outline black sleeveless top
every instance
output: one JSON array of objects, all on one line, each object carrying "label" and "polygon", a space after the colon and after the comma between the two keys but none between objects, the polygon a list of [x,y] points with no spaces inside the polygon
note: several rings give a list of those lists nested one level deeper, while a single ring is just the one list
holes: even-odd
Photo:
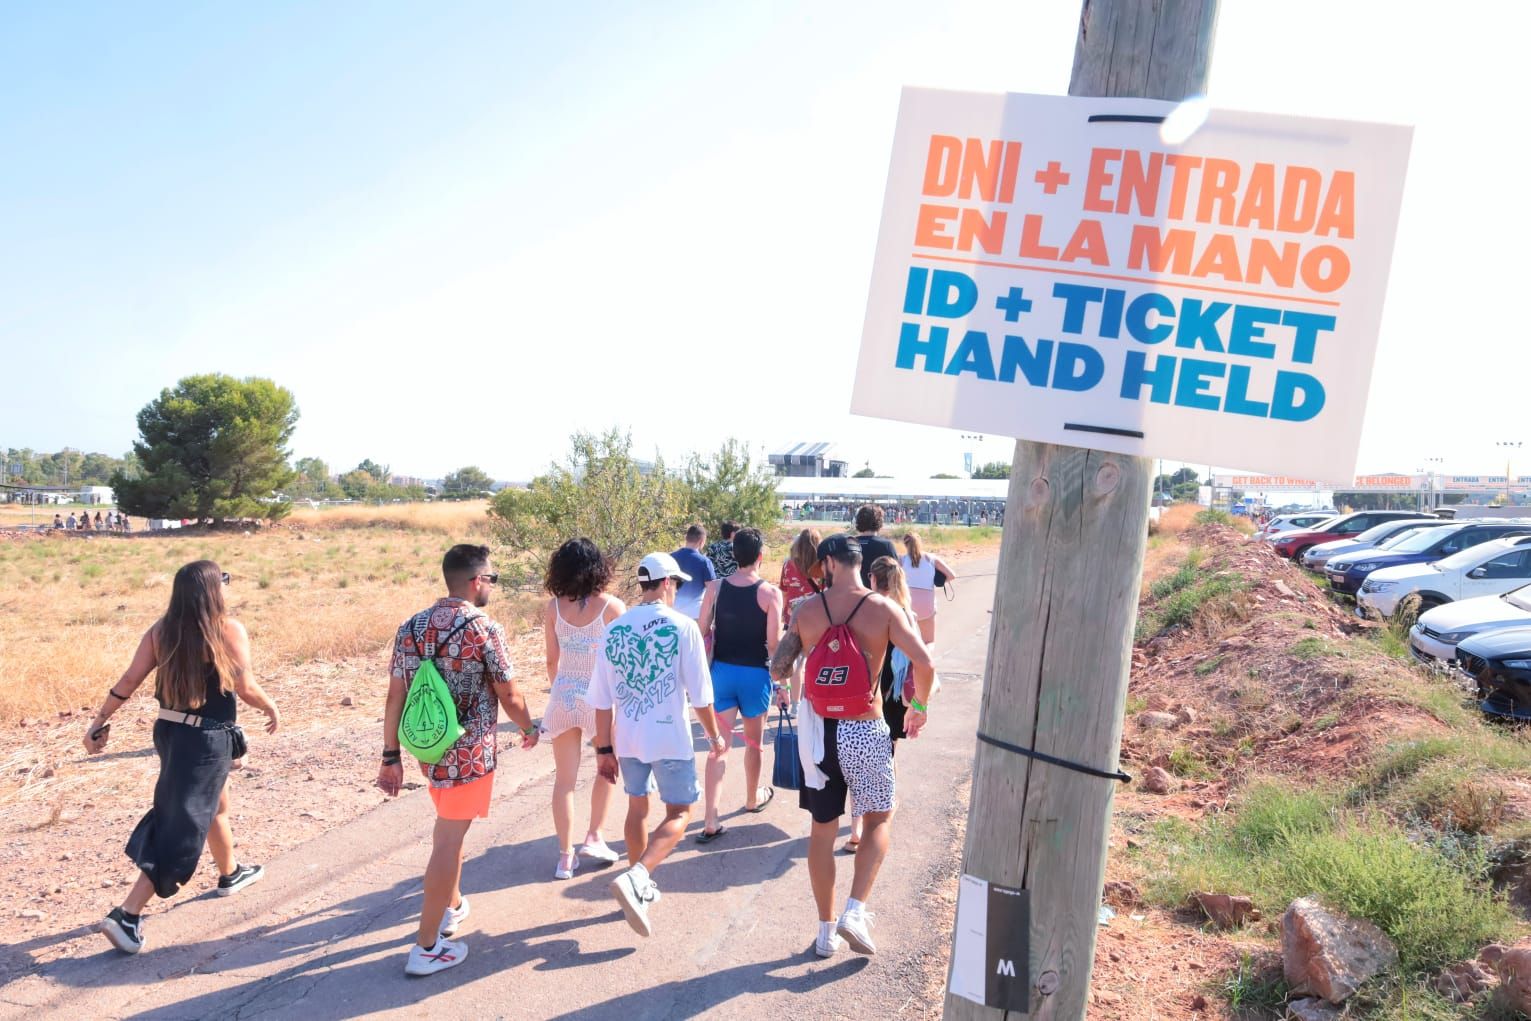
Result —
[{"label": "black sleeveless top", "polygon": [[199,708],[192,708],[181,706],[167,706],[156,691],[156,696],[162,708],[198,715],[211,722],[232,724],[236,722],[237,700],[232,691],[226,692],[221,690],[218,674],[214,664],[207,663],[204,673],[204,702]]},{"label": "black sleeveless top", "polygon": [[720,583],[715,612],[714,661],[743,666],[765,668],[768,661],[766,641],[766,613],[758,604],[759,581],[749,586],[732,585],[725,581]]}]

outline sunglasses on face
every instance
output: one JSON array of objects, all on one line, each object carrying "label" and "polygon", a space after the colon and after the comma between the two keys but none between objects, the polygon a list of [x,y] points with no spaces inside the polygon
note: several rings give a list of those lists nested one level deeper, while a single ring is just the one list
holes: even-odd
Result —
[{"label": "sunglasses on face", "polygon": [[227,572],[221,572],[221,580],[222,584],[227,585],[231,583],[230,574]]},{"label": "sunglasses on face", "polygon": [[499,580],[499,575],[497,572],[491,573],[480,574],[475,577],[486,580],[493,585],[497,585]]}]

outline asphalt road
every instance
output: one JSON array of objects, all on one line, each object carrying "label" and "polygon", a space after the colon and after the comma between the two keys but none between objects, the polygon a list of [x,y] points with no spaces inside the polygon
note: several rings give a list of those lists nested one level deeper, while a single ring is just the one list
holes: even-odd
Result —
[{"label": "asphalt road", "polygon": [[[556,852],[549,810],[552,763],[547,749],[503,754],[492,816],[470,830],[463,885],[474,909],[462,935],[471,951],[465,964],[437,976],[409,979],[402,970],[416,924],[432,816],[424,791],[415,790],[266,864],[269,878],[234,897],[199,896],[152,910],[147,951],[124,958],[101,942],[101,953],[44,964],[0,989],[0,1017],[339,1019],[358,1016],[660,1019],[696,1016],[720,1008],[733,1017],[892,1017],[917,1005],[927,974],[944,972],[948,949],[926,889],[956,862],[950,822],[970,772],[993,588],[994,560],[968,562],[957,600],[942,605],[938,662],[945,686],[923,737],[899,746],[899,798],[890,853],[868,906],[876,914],[877,955],[842,954],[824,962],[811,953],[816,924],[805,859],[809,821],[792,792],[781,792],[765,812],[751,817],[734,808],[725,837],[704,849],[690,838],[700,827],[700,811],[680,848],[654,873],[664,898],[653,910],[655,936],[645,940],[630,930],[606,889],[615,871],[581,871],[568,883],[551,879]],[[614,798],[607,838],[618,848],[624,799]],[[742,774],[736,753],[726,796],[742,807]],[[841,857],[837,903],[848,894],[851,860]],[[585,797],[576,794],[576,823]]]}]

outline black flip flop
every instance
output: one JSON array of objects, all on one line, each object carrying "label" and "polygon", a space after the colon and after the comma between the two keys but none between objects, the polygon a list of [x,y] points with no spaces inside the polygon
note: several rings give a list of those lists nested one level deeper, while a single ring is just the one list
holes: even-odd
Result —
[{"label": "black flip flop", "polygon": [[767,806],[774,798],[775,792],[774,787],[768,786],[764,786],[760,789],[766,792],[764,797],[755,808],[745,808],[745,812],[753,814],[757,814],[764,811]]},{"label": "black flip flop", "polygon": [[695,842],[702,844],[707,844],[714,841],[726,833],[726,827],[719,826],[719,828],[711,832],[704,830],[695,836]]}]

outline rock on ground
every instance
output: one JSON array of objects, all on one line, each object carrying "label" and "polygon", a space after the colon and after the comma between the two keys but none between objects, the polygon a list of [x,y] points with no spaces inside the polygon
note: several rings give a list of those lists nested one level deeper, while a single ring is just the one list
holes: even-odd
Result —
[{"label": "rock on ground", "polygon": [[1175,727],[1181,722],[1176,714],[1163,711],[1148,710],[1138,714],[1137,721],[1145,729],[1170,729]]},{"label": "rock on ground", "polygon": [[1178,784],[1173,775],[1163,768],[1158,766],[1151,766],[1144,774],[1142,782],[1144,791],[1155,794],[1167,794],[1177,789]]},{"label": "rock on ground", "polygon": [[1498,985],[1499,981],[1496,975],[1480,961],[1461,961],[1447,967],[1437,975],[1432,984],[1437,993],[1455,1003],[1466,1003],[1478,997],[1481,993]]},{"label": "rock on ground", "polygon": [[1218,929],[1238,929],[1248,921],[1259,919],[1260,914],[1249,897],[1215,893],[1194,892],[1191,896],[1193,902]]},{"label": "rock on ground", "polygon": [[1491,945],[1480,952],[1480,959],[1495,971],[1500,981],[1495,999],[1502,1005],[1521,1014],[1531,1014],[1531,948],[1523,946],[1509,947]]},{"label": "rock on ground", "polygon": [[1399,961],[1396,946],[1374,924],[1327,910],[1312,896],[1292,901],[1281,919],[1283,971],[1291,992],[1297,995],[1317,996],[1333,1004],[1341,1003],[1352,995],[1370,978],[1396,967]]},{"label": "rock on ground", "polygon": [[1298,1021],[1335,1021],[1343,1016],[1340,1008],[1319,998],[1300,998],[1287,1004],[1287,1016]]}]

